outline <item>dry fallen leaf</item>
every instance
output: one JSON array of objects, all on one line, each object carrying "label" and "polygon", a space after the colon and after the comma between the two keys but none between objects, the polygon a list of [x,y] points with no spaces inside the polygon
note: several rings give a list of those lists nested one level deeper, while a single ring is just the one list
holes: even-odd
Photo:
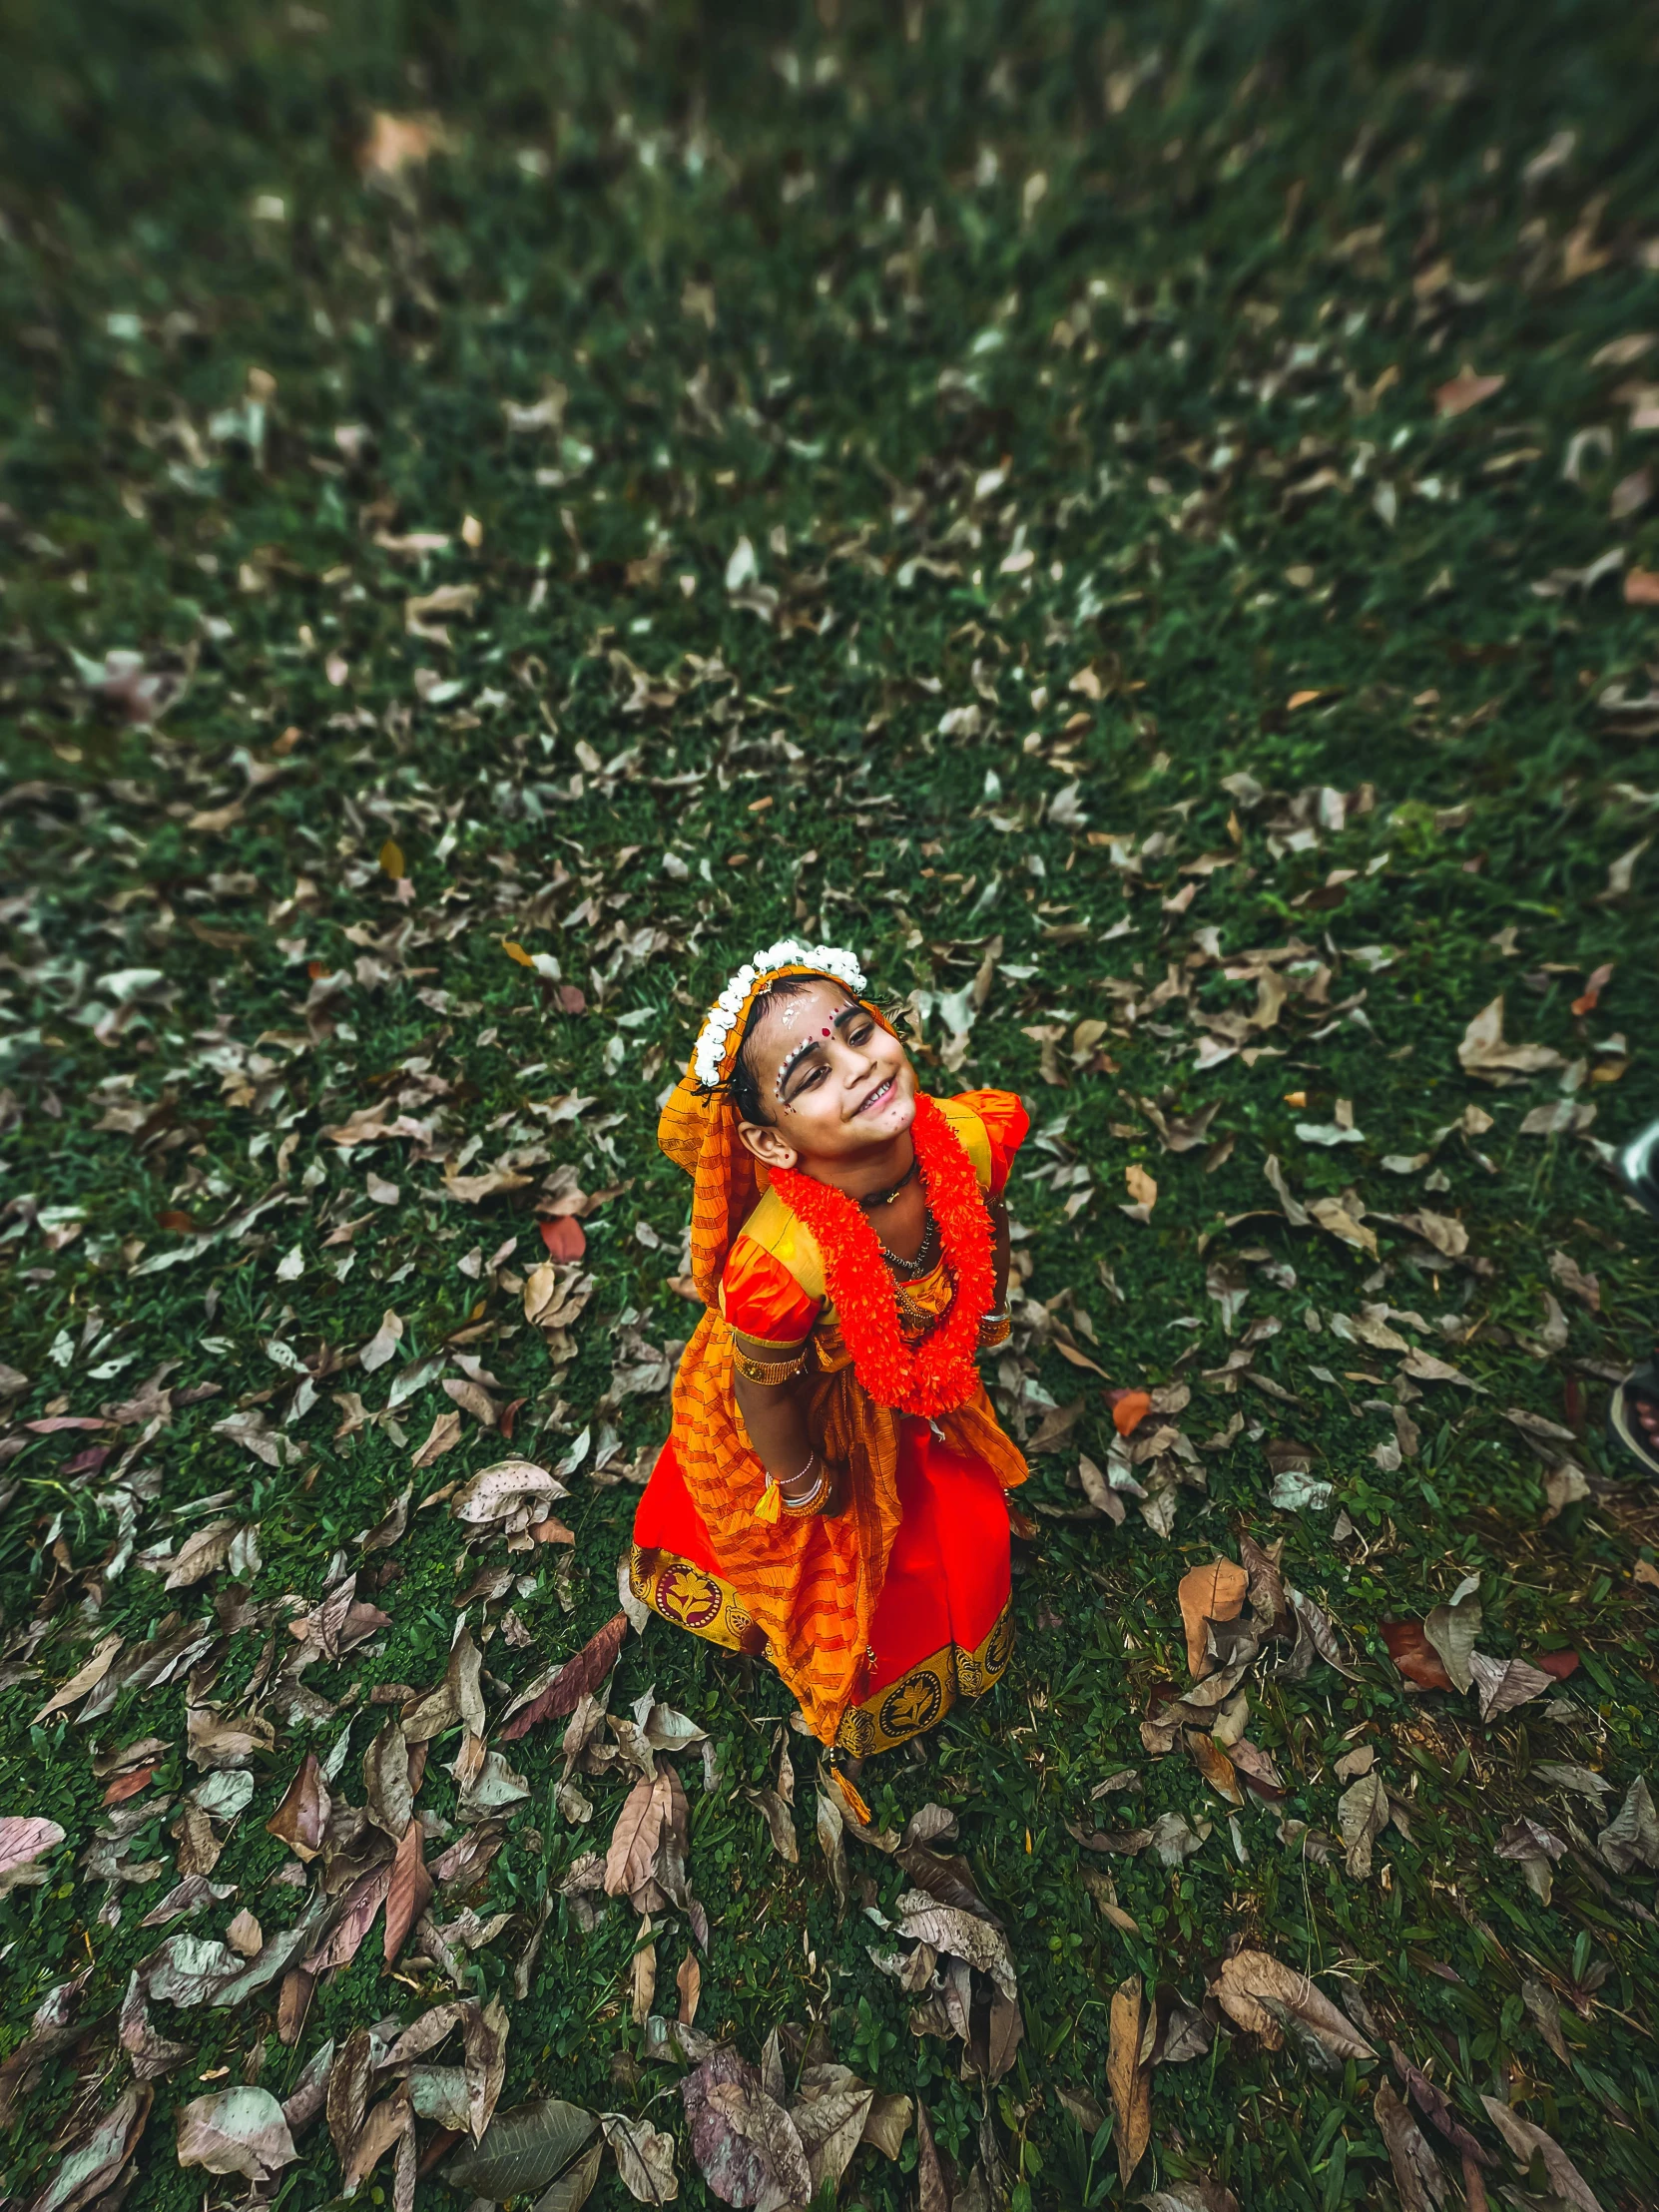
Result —
[{"label": "dry fallen leaf", "polygon": [[1436,413],[1444,419],[1458,416],[1501,390],[1507,380],[1503,374],[1480,376],[1465,366],[1456,376],[1435,387],[1433,395]]},{"label": "dry fallen leaf", "polygon": [[1206,1648],[1206,1623],[1211,1620],[1227,1623],[1239,1617],[1250,1582],[1245,1567],[1228,1560],[1218,1560],[1208,1565],[1192,1568],[1181,1579],[1177,1592],[1185,1631],[1189,1672],[1196,1680],[1212,1673],[1215,1663]]},{"label": "dry fallen leaf", "polygon": [[1306,1975],[1297,1972],[1263,1951],[1244,1949],[1223,1962],[1210,1989],[1236,2024],[1258,2035],[1269,2049],[1281,2048],[1285,2035],[1268,2004],[1277,2004],[1295,2016],[1335,2057],[1365,2059],[1376,2055],[1347,2018]]},{"label": "dry fallen leaf", "polygon": [[1140,2059],[1143,2025],[1142,1981],[1138,1975],[1127,1978],[1113,1993],[1110,2008],[1107,2084],[1115,2117],[1114,2145],[1117,2153],[1120,2181],[1125,2190],[1146,2151],[1151,2135],[1150,2069],[1143,2068]]},{"label": "dry fallen leaf", "polygon": [[[371,117],[368,134],[357,152],[358,169],[367,179],[393,180],[407,169],[421,167],[442,145],[442,130],[436,118],[429,115],[401,116],[378,110]],[[402,873],[401,867],[387,872]]]},{"label": "dry fallen leaf", "polygon": [[254,2182],[264,2182],[298,2157],[282,2107],[270,2091],[258,2085],[241,2085],[192,2100],[178,2115],[177,2155],[180,2166],[198,2165],[215,2174],[240,2174]]},{"label": "dry fallen leaf", "polygon": [[1457,1048],[1458,1059],[1465,1071],[1501,1085],[1562,1065],[1561,1055],[1551,1047],[1534,1044],[1506,1044],[1503,1037],[1504,1001],[1501,993],[1471,1019]]}]

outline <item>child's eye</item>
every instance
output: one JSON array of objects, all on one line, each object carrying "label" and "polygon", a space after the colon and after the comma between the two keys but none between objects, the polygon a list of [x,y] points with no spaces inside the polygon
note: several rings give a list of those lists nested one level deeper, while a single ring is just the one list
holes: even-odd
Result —
[{"label": "child's eye", "polygon": [[854,1026],[848,1033],[848,1041],[855,1045],[862,1045],[873,1032],[873,1024],[867,1021],[859,1025]]}]

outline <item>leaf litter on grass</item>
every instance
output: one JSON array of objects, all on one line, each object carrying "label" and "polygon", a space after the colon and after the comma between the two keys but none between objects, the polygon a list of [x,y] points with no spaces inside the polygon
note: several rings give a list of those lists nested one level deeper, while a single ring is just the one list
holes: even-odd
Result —
[{"label": "leaf litter on grass", "polygon": [[[977,6],[859,32],[828,6],[756,47],[741,25],[495,24],[471,75],[344,17],[219,28],[249,98],[209,113],[190,50],[100,22],[109,68],[66,95],[95,39],[75,10],[29,29],[9,85],[7,305],[30,383],[0,485],[6,628],[0,1250],[13,1326],[0,1372],[4,1711],[7,2186],[45,2212],[216,2174],[313,2202],[349,2190],[777,2202],[853,2189],[869,2204],[1315,2204],[1527,2194],[1635,2205],[1652,2170],[1652,1504],[1598,1442],[1603,1393],[1649,1341],[1654,1247],[1605,1172],[1656,1096],[1642,1024],[1659,701],[1651,628],[1652,77],[1639,20],[1522,25],[1495,51],[1466,10],[1318,77],[1338,32],[1129,9],[1075,62]],[[1015,1508],[1017,1655],[1002,1686],[847,1805],[768,1675],[653,1624],[626,1583],[627,1527],[691,1323],[683,1187],[651,1149],[656,1103],[731,961],[787,924],[855,943],[893,999],[929,1086],[1015,1085],[1034,1121],[1013,1182],[1012,1331],[986,1382],[1033,1469]],[[980,87],[966,153],[940,86]],[[867,119],[907,115],[903,164]]]}]

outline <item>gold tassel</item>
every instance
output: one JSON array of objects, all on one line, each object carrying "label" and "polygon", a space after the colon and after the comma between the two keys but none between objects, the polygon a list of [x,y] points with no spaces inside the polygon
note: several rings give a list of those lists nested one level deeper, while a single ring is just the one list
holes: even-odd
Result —
[{"label": "gold tassel", "polygon": [[777,1483],[769,1474],[763,1493],[754,1510],[754,1517],[759,1521],[775,1525],[780,1520],[782,1507],[782,1493]]},{"label": "gold tassel", "polygon": [[832,1779],[846,1806],[860,1826],[867,1828],[871,1825],[873,1817],[869,1806],[847,1776],[839,1768],[831,1766],[830,1770]]}]

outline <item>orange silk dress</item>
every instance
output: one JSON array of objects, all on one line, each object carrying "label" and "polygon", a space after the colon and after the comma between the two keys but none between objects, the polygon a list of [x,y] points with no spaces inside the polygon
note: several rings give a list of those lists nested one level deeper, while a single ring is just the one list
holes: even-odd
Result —
[{"label": "orange silk dress", "polygon": [[[823,1260],[808,1229],[769,1188],[733,1243],[720,1282],[720,1307],[706,1313],[685,1352],[673,1389],[673,1425],[636,1511],[630,1576],[638,1597],[664,1618],[724,1647],[769,1656],[821,1740],[856,1755],[891,1747],[935,1725],[959,1694],[977,1696],[999,1680],[1011,1653],[1009,1520],[1004,1491],[1025,1478],[1025,1460],[999,1426],[983,1389],[932,1424],[877,1404],[858,1383],[827,1294]],[[808,1425],[815,1447],[846,1471],[846,1503],[838,1514],[756,1519],[766,1471],[750,1445],[733,1393],[732,1331],[765,1345],[810,1340]],[[1014,1093],[981,1091],[937,1102],[974,1166],[981,1192],[1000,1196],[1029,1119]],[[907,1304],[933,1320],[948,1310],[952,1287],[941,1262],[922,1280],[903,1284]]]}]

